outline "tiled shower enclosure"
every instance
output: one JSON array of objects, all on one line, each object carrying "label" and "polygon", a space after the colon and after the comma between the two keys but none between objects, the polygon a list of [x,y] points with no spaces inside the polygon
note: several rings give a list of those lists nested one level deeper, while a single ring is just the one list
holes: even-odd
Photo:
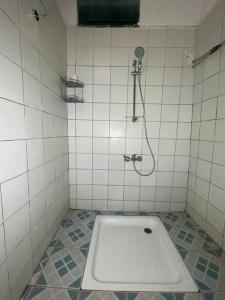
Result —
[{"label": "tiled shower enclosure", "polygon": [[[68,126],[70,170],[70,202],[72,208],[107,210],[146,211],[154,211],[185,210],[188,173],[192,109],[193,77],[193,71],[190,60],[184,50],[193,56],[195,41],[195,28],[188,27],[176,28],[159,27],[141,28],[82,28],[70,27],[68,31],[67,50],[68,76],[77,75],[85,84],[84,94],[85,104],[68,104]],[[134,51],[136,46],[142,46],[145,50],[141,80],[143,94],[146,105],[147,126],[150,140],[156,159],[156,171],[150,177],[141,177],[135,173],[132,163],[124,163],[123,155],[137,153],[143,155],[143,162],[138,164],[138,168],[143,171],[149,171],[152,167],[152,160],[144,137],[142,116],[143,112],[139,92],[137,87],[137,113],[139,117],[137,123],[132,123],[133,78],[130,74],[133,69]]]},{"label": "tiled shower enclosure", "polygon": [[[64,251],[71,246],[62,244],[77,238],[83,244],[77,248],[88,249],[92,228],[89,228],[88,241],[79,230],[68,235],[52,240],[56,232],[77,224],[65,224],[69,218],[64,219],[68,209],[82,209],[82,214],[106,213],[110,212],[139,214],[158,213],[174,218],[183,222],[191,220],[184,210],[194,219],[182,229],[176,224],[167,230],[175,228],[174,235],[182,231],[175,239],[186,253],[189,266],[198,279],[209,271],[213,277],[224,275],[224,256],[220,247],[225,248],[225,56],[225,46],[192,69],[192,59],[200,56],[225,39],[225,1],[219,1],[198,27],[144,26],[137,28],[88,28],[65,25],[55,0],[42,0],[49,14],[38,22],[31,16],[33,5],[40,5],[40,0],[0,0],[0,299],[18,300],[49,245]],[[156,170],[150,177],[142,177],[136,174],[131,162],[124,162],[123,155],[141,154],[144,160],[136,166],[144,173],[152,168],[152,161],[144,138],[143,117],[140,95],[137,89],[137,122],[132,124],[133,78],[130,74],[133,70],[134,50],[138,45],[145,49],[141,79],[141,84],[144,97],[149,138],[156,160]],[[71,77],[75,74],[84,82],[84,104],[66,104],[61,97],[61,78]],[[206,260],[195,256],[199,268],[193,266],[193,256],[189,256],[189,250],[200,251]],[[195,240],[194,225],[202,244],[200,248],[190,250]],[[90,295],[73,290],[74,298],[85,299]],[[151,297],[125,294],[124,299],[130,300],[136,297]],[[214,261],[222,273],[210,267]],[[78,210],[70,211],[68,216],[79,214]],[[68,94],[73,94],[74,90],[69,88]],[[75,91],[79,96],[80,89]]]}]

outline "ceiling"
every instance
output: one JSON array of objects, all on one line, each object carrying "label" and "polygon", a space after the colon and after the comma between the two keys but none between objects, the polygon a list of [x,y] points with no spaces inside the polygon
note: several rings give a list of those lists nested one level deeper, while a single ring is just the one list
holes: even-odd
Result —
[{"label": "ceiling", "polygon": [[[140,15],[140,25],[156,25],[179,26],[196,26],[200,24],[203,19],[204,19],[217,3],[222,0],[141,0]],[[67,26],[76,25],[77,23],[77,19],[76,0],[56,0],[57,3],[65,23]]]}]

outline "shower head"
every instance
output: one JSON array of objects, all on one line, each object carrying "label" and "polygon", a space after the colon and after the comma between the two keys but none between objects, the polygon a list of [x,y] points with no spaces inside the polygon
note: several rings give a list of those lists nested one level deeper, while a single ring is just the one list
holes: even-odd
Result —
[{"label": "shower head", "polygon": [[138,60],[142,60],[143,57],[145,52],[143,47],[136,47],[135,51],[135,55]]},{"label": "shower head", "polygon": [[144,48],[142,47],[136,47],[135,50],[135,55],[138,61],[138,72],[141,72],[142,64],[142,59],[144,55]]}]

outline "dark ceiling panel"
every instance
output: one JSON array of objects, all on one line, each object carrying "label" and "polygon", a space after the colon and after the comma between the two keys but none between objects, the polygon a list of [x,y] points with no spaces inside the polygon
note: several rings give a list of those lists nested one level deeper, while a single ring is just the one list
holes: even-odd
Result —
[{"label": "dark ceiling panel", "polygon": [[140,7],[140,0],[77,0],[78,20],[78,26],[98,26],[102,27],[107,26],[117,27],[128,26],[137,26],[139,21]]}]

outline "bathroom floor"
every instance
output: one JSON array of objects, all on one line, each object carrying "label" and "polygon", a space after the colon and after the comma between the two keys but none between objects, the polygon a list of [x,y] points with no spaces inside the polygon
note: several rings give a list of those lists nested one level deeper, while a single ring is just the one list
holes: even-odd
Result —
[{"label": "bathroom floor", "polygon": [[[85,266],[95,218],[97,214],[108,214],[110,213],[70,210],[65,218],[56,234],[50,243],[46,252],[43,256],[26,289],[22,298],[23,300],[34,299],[45,300],[50,299],[55,300],[80,299],[78,300],[91,299],[96,300],[101,299],[136,300],[140,299],[169,300],[189,300],[193,299],[220,300],[225,299],[225,254],[217,244],[187,215],[183,212],[150,214],[159,216],[164,224],[180,254],[200,289],[200,293],[185,293],[125,292],[95,291],[85,291],[80,289]],[[135,215],[135,213],[113,213],[114,214]],[[145,213],[138,215],[148,215]]]}]

